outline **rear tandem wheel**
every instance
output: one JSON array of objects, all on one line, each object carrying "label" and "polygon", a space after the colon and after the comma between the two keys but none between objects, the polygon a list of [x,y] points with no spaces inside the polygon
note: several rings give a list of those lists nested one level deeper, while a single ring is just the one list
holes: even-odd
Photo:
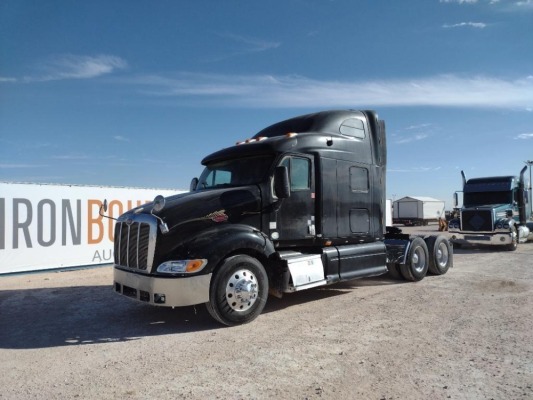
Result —
[{"label": "rear tandem wheel", "polygon": [[426,276],[429,266],[429,257],[427,245],[423,239],[419,237],[413,237],[411,241],[406,259],[406,263],[400,265],[400,271],[404,279],[411,281],[420,281]]},{"label": "rear tandem wheel", "polygon": [[449,240],[443,235],[439,235],[437,236],[432,236],[427,239],[427,244],[429,255],[429,267],[428,269],[431,274],[438,275],[445,274],[452,265],[453,267],[453,252]]}]

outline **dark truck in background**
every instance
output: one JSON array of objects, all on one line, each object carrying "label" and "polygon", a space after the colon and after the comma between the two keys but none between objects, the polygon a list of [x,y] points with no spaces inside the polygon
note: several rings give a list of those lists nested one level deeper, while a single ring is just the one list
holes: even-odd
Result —
[{"label": "dark truck in background", "polygon": [[463,182],[463,206],[459,209],[457,191],[454,196],[457,216],[448,223],[450,238],[456,248],[464,245],[495,245],[511,251],[517,250],[518,243],[523,243],[529,240],[533,240],[533,221],[531,221],[531,189],[527,190],[525,175],[528,166],[524,166],[518,177],[512,176],[473,178],[467,181],[463,171],[461,171]]},{"label": "dark truck in background", "polygon": [[386,139],[384,122],[372,111],[345,110],[320,112],[282,121],[264,129],[250,139],[207,156],[201,161],[205,168],[199,179],[193,179],[190,192],[165,198],[157,196],[153,202],[127,212],[118,218],[115,226],[114,271],[114,288],[117,293],[152,305],[173,307],[205,304],[212,317],[226,325],[238,325],[255,319],[264,308],[269,293],[275,296],[324,285],[387,273],[413,281],[422,280],[427,273],[444,274],[453,265],[451,245],[445,236],[410,237],[396,228],[385,228]]}]

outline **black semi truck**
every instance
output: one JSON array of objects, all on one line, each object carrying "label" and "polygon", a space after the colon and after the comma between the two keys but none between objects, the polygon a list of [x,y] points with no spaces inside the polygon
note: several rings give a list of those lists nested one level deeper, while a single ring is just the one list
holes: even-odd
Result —
[{"label": "black semi truck", "polygon": [[202,162],[205,168],[199,179],[192,179],[190,192],[165,198],[157,196],[153,202],[126,212],[116,220],[114,242],[114,289],[117,293],[152,305],[173,307],[205,304],[211,316],[221,323],[229,326],[250,322],[262,312],[269,293],[280,298],[283,294],[343,281],[389,273],[395,277],[415,281],[421,280],[427,273],[444,274],[453,264],[453,250],[445,236],[411,237],[385,225],[386,142],[384,122],[372,111],[343,110],[321,112],[297,117],[271,125],[249,139],[205,157]]}]

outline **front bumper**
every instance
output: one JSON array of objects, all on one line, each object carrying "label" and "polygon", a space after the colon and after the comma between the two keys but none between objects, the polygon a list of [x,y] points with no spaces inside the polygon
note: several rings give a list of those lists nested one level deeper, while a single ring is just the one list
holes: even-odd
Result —
[{"label": "front bumper", "polygon": [[483,233],[477,232],[467,233],[463,232],[449,231],[450,236],[450,240],[454,243],[460,244],[483,245],[507,245],[511,244],[513,240],[511,232],[503,233],[495,233],[487,232]]},{"label": "front bumper", "polygon": [[188,277],[158,277],[143,275],[114,268],[114,288],[117,293],[142,302],[158,306],[179,307],[200,304],[209,301],[209,291],[211,278],[212,274],[200,275]]}]

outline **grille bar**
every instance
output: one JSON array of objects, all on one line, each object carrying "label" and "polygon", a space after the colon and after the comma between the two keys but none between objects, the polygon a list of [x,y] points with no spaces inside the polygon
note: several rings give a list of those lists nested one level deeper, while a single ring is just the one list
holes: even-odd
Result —
[{"label": "grille bar", "polygon": [[485,231],[485,232],[494,230],[492,214],[492,210],[466,210],[462,212],[461,218],[462,230],[465,231],[481,232]]},{"label": "grille bar", "polygon": [[115,264],[125,267],[145,271],[149,269],[153,260],[157,227],[156,223],[148,215],[136,216],[134,221],[117,221],[115,228]]}]

